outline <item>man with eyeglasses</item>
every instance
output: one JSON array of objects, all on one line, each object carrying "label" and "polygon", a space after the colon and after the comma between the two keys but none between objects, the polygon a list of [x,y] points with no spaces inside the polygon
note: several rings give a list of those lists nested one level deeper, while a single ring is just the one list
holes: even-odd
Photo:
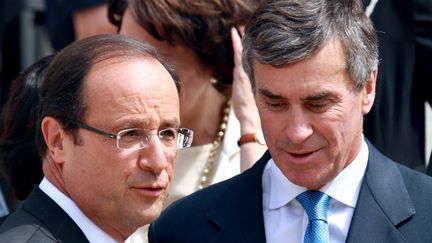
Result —
[{"label": "man with eyeglasses", "polygon": [[172,177],[174,163],[178,149],[190,146],[192,139],[192,130],[180,128],[179,115],[179,83],[173,70],[161,60],[153,48],[139,41],[119,35],[101,35],[73,43],[58,53],[48,68],[45,80],[42,87],[36,141],[43,163],[44,179],[14,214],[10,215],[0,228],[0,242],[122,242],[139,227],[151,222],[160,214]]}]

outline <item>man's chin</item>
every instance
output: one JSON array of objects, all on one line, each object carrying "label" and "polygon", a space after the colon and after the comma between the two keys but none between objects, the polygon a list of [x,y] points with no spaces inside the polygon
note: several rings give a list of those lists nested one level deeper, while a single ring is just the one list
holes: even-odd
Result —
[{"label": "man's chin", "polygon": [[158,218],[161,213],[163,209],[163,205],[162,201],[157,201],[151,206],[142,210],[140,214],[142,218],[141,224],[143,225],[152,223],[152,222]]},{"label": "man's chin", "polygon": [[287,178],[293,183],[299,186],[304,187],[310,190],[317,190],[319,189],[329,181],[332,179],[327,177],[331,176],[327,174],[321,174],[314,169],[312,170],[303,171],[296,173],[294,173],[287,175]]}]

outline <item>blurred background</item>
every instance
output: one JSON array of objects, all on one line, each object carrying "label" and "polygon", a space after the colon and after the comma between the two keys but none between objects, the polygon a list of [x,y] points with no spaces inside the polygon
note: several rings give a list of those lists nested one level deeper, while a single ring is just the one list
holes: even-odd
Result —
[{"label": "blurred background", "polygon": [[104,33],[114,33],[116,29],[109,22],[107,16],[107,9],[104,0],[0,0],[0,76],[0,101],[2,105],[6,99],[10,81],[16,77],[20,71],[29,66],[36,60],[42,57],[59,50],[74,40],[83,38],[89,35]]},{"label": "blurred background", "polygon": [[[81,39],[91,35],[106,33],[116,33],[116,27],[109,22],[107,15],[107,7],[104,0],[0,0],[0,107],[3,108],[7,99],[11,82],[17,77],[20,72],[28,67],[40,58],[56,52],[75,40]],[[7,214],[8,210],[4,208],[5,203],[9,206],[9,211],[13,211],[18,204],[10,185],[6,183],[6,179],[4,173],[0,173],[0,216]],[[1,165],[0,170],[5,170]],[[21,178],[24,181],[29,178]],[[3,199],[1,191],[3,192],[4,200]]]}]

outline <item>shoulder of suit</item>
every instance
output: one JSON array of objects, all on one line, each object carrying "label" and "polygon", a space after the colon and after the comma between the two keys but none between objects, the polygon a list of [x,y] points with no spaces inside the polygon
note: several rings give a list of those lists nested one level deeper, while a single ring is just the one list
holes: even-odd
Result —
[{"label": "shoulder of suit", "polygon": [[30,214],[18,208],[17,212],[13,213],[4,221],[0,227],[0,242],[37,242],[57,242],[57,241],[50,231],[47,228],[44,224]]},{"label": "shoulder of suit", "polygon": [[419,187],[418,189],[422,189],[426,192],[432,194],[432,177],[423,173],[407,167],[401,164],[397,164],[397,165],[406,184],[411,185],[409,184],[413,184],[416,188]]}]

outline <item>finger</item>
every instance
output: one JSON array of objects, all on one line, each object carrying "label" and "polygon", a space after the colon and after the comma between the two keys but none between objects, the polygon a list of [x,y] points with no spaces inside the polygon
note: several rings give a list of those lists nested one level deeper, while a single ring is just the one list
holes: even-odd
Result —
[{"label": "finger", "polygon": [[235,65],[240,65],[241,63],[242,44],[240,36],[236,28],[233,27],[231,30],[231,37],[233,48],[234,55],[234,59]]},{"label": "finger", "polygon": [[241,38],[243,38],[243,37],[245,33],[245,26],[243,25],[241,25],[237,27],[237,29],[239,33]]}]

